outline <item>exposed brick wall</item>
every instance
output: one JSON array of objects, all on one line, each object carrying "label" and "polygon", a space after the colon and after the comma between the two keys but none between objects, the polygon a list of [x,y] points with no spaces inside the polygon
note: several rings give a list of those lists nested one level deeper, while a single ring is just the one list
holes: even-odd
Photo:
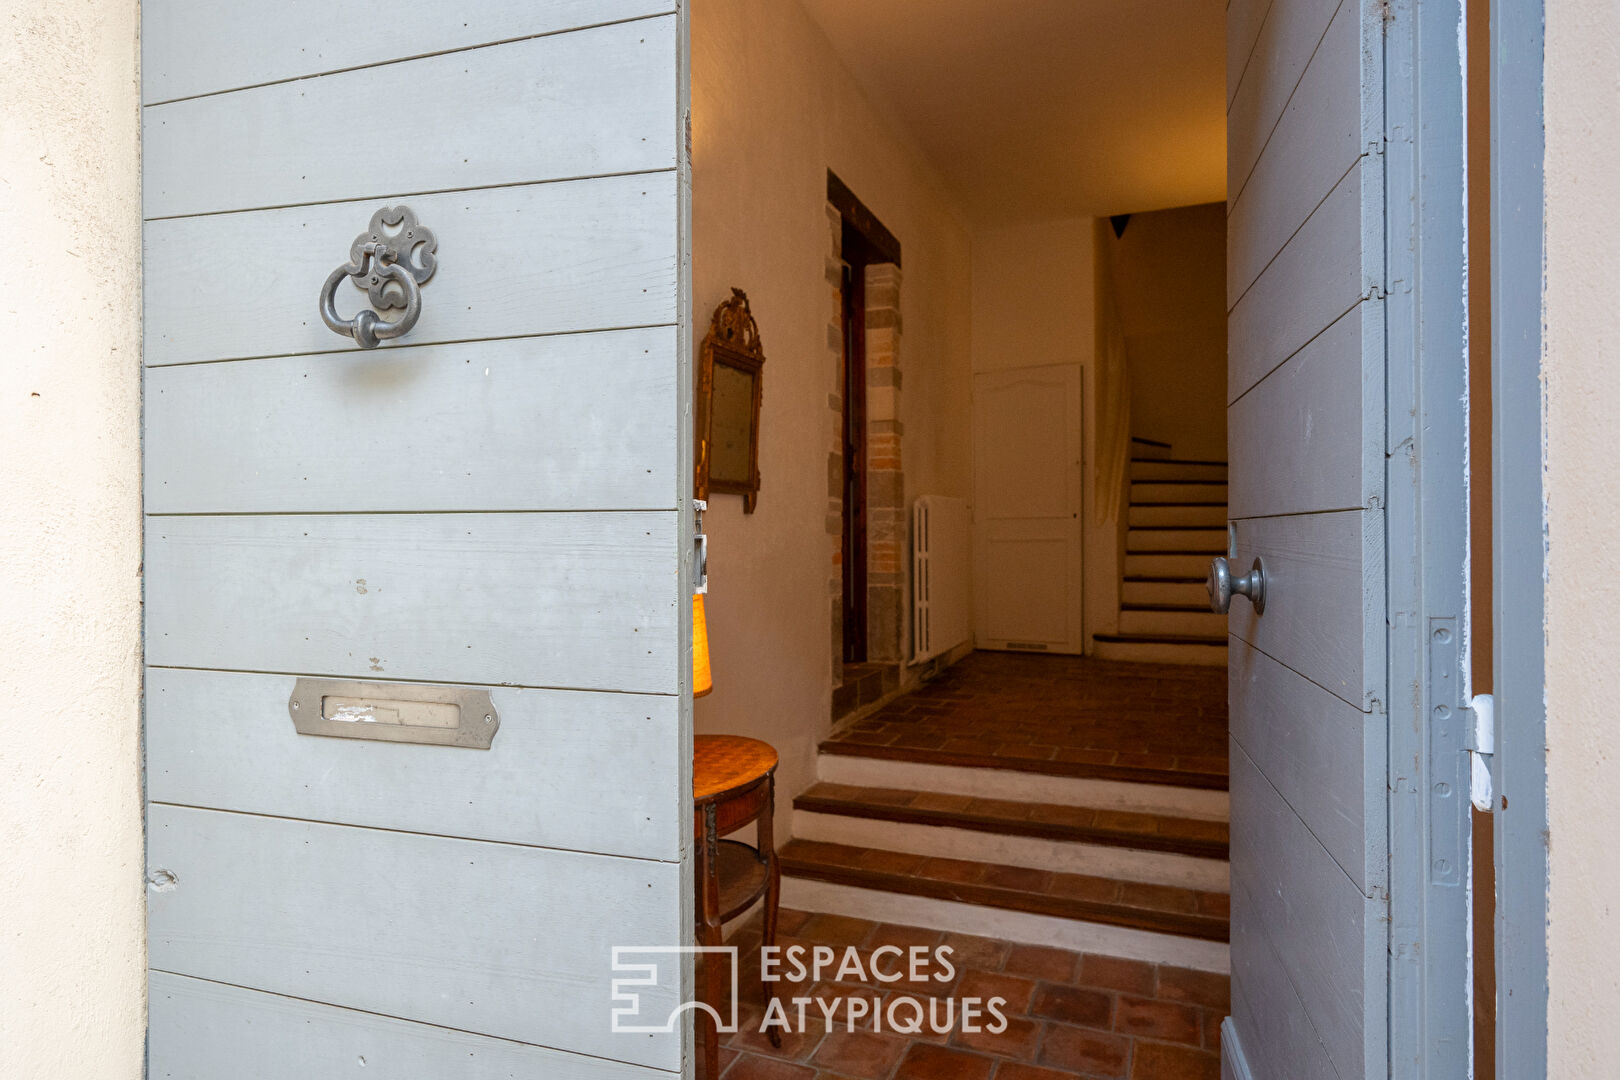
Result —
[{"label": "exposed brick wall", "polygon": [[904,594],[908,529],[902,462],[902,425],[899,419],[901,314],[900,309],[901,270],[897,265],[885,263],[865,267],[865,330],[868,458],[867,483],[868,557],[868,656],[871,661],[894,663],[904,659]]}]

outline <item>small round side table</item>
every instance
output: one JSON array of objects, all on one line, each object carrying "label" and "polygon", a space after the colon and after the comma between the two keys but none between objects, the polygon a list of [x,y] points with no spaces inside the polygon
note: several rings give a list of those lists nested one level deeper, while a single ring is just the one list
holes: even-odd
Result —
[{"label": "small round side table", "polygon": [[[740,736],[700,735],[695,737],[693,775],[697,935],[700,946],[721,946],[722,926],[764,897],[762,945],[775,945],[781,877],[773,842],[774,774],[779,756],[768,743]],[[717,1016],[730,1016],[724,997],[729,966],[708,961],[718,956],[705,957],[699,998],[716,1011],[698,1010],[707,1078],[716,1077],[718,1054]],[[722,838],[752,822],[756,823],[757,847]],[[767,999],[775,998],[775,982],[761,979]],[[780,1046],[780,1034],[774,1026],[768,1032],[773,1045]]]}]

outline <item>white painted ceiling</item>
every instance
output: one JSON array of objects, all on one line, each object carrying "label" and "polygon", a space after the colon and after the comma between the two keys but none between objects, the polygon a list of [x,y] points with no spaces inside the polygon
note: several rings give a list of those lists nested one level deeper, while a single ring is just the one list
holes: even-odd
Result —
[{"label": "white painted ceiling", "polygon": [[991,225],[1083,215],[1111,215],[1223,200],[1225,196],[1224,0],[800,0],[869,97],[919,144],[976,224]]}]

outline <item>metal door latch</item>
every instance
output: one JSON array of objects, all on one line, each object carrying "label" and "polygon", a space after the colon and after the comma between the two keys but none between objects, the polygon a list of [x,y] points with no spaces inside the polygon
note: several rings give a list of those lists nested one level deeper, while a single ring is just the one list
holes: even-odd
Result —
[{"label": "metal door latch", "polygon": [[1488,693],[1473,696],[1469,706],[1470,719],[1467,743],[1471,764],[1470,788],[1471,800],[1476,810],[1489,813],[1493,808],[1493,785],[1491,769],[1495,739],[1494,697]]},{"label": "metal door latch", "polygon": [[706,594],[708,590],[707,575],[707,537],[703,530],[703,515],[706,509],[706,501],[693,499],[694,518],[694,537],[695,547],[693,573],[694,593]]},{"label": "metal door latch", "polygon": [[[350,262],[334,270],[323,286],[320,298],[320,313],[325,324],[336,333],[353,338],[363,349],[375,348],[381,341],[400,337],[414,327],[421,313],[421,287],[435,274],[437,240],[430,230],[420,225],[412,209],[403,205],[376,210],[366,231],[357,236],[351,247]],[[335,300],[338,284],[346,277],[367,294],[372,307],[382,311],[403,308],[403,314],[394,321],[383,320],[377,312],[364,307],[351,319],[341,319],[336,312]]]}]

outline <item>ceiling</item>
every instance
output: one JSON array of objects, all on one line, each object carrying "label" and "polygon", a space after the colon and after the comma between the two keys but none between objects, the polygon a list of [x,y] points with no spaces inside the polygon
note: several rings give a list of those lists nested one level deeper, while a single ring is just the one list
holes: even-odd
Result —
[{"label": "ceiling", "polygon": [[1223,200],[1225,196],[1224,0],[801,0],[867,94],[920,145],[976,224],[994,225],[1087,215],[1100,216]]}]

